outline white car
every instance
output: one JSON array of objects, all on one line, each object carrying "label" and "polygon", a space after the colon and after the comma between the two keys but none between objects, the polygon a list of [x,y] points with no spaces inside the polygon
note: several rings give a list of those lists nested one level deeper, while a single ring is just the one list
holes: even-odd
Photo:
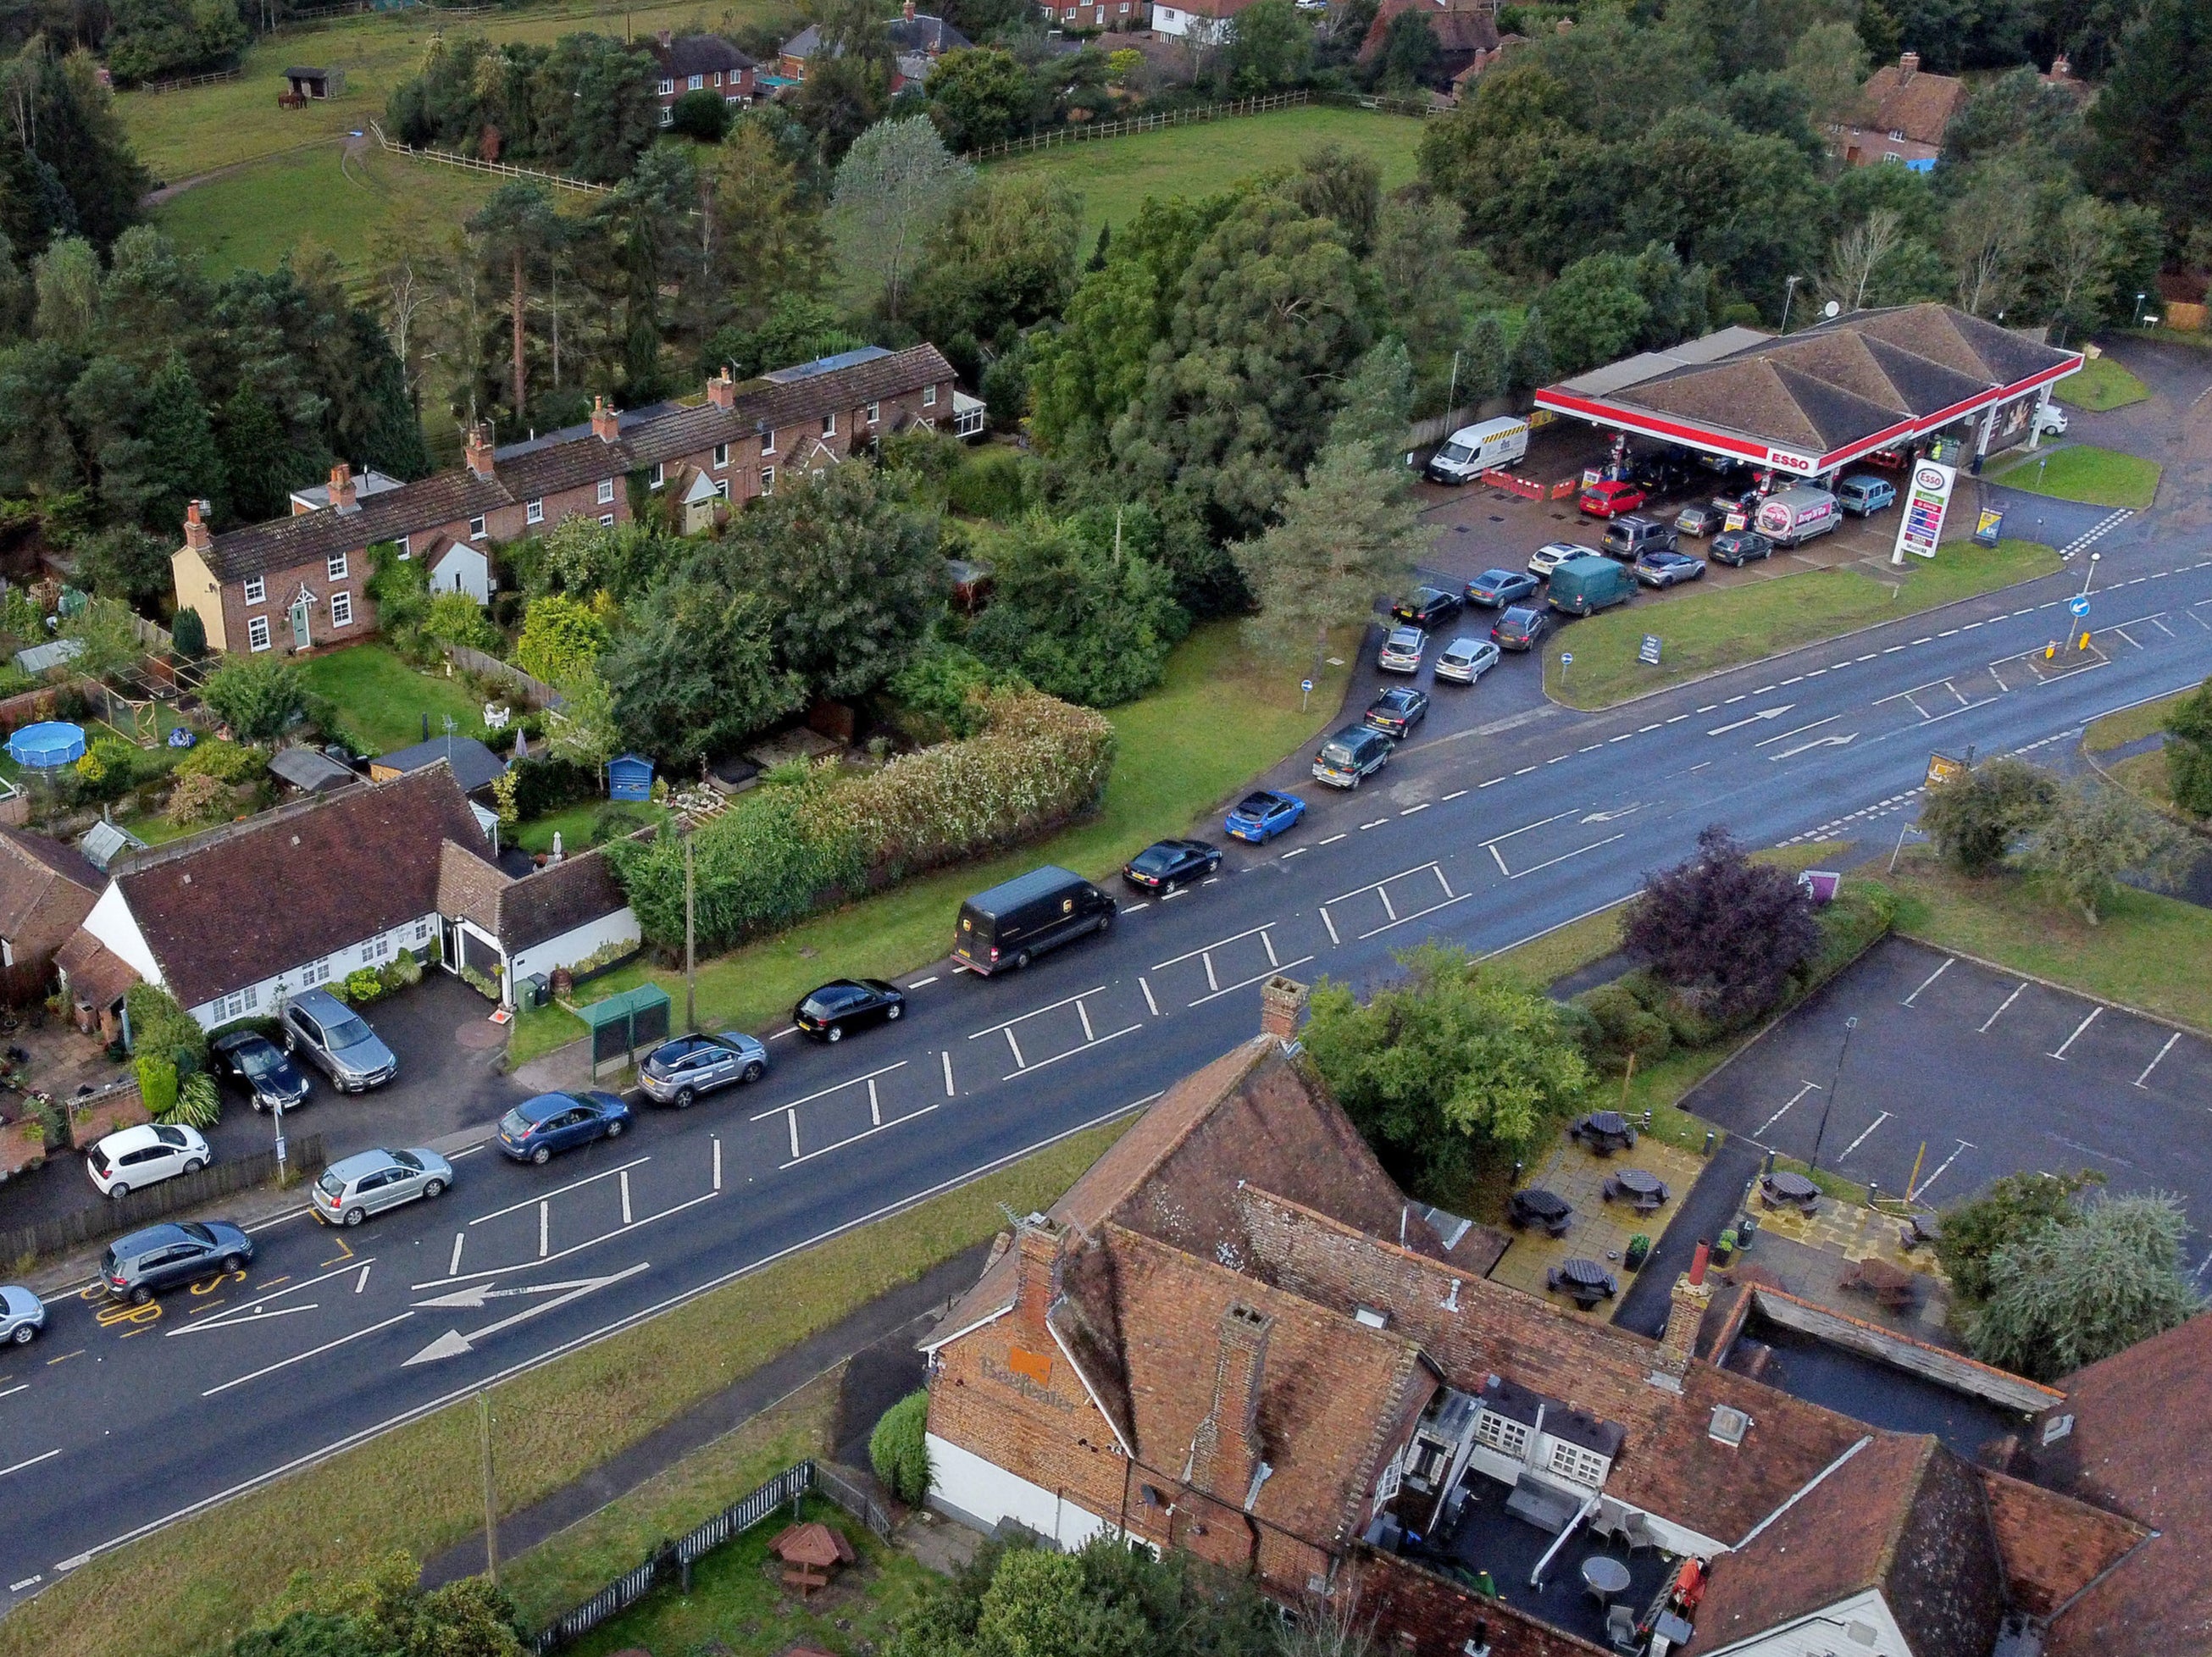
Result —
[{"label": "white car", "polygon": [[46,1314],[45,1307],[37,1296],[25,1287],[12,1285],[0,1286],[0,1343],[28,1344],[44,1329]]},{"label": "white car", "polygon": [[147,1125],[121,1130],[100,1139],[87,1153],[87,1167],[93,1183],[106,1195],[117,1199],[169,1178],[199,1170],[212,1159],[209,1144],[198,1132],[187,1126]]},{"label": "white car", "polygon": [[1554,542],[1541,546],[1529,556],[1525,568],[1530,574],[1547,579],[1559,566],[1571,558],[1595,554],[1597,549],[1575,543]]},{"label": "white car", "polygon": [[2036,429],[2043,435],[2063,435],[2068,430],[2068,419],[2064,411],[2056,404],[2045,404],[2038,409],[2033,418]]},{"label": "white car", "polygon": [[1469,637],[1455,638],[1439,656],[1433,669],[1435,678],[1473,684],[1500,659],[1499,647],[1490,640]]}]

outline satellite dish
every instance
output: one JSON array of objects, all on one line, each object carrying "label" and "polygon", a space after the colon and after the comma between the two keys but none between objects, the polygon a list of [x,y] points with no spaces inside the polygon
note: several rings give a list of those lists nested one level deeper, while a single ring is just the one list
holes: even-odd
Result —
[{"label": "satellite dish", "polygon": [[1823,308],[1823,317],[1832,319],[1839,315],[1841,308],[1839,301],[1831,300]]}]

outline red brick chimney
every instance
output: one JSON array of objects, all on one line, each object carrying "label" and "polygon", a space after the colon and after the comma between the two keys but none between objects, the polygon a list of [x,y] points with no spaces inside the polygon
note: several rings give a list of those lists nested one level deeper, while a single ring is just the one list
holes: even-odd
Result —
[{"label": "red brick chimney", "polygon": [[1905,52],[1899,57],[1900,81],[1908,81],[1918,72],[1921,61],[1919,54],[1912,52]]},{"label": "red brick chimney", "polygon": [[342,513],[357,511],[356,490],[349,464],[341,461],[333,464],[329,477],[329,497],[331,507]]},{"label": "red brick chimney", "polygon": [[1187,1481],[1231,1506],[1247,1510],[1261,1458],[1256,1422],[1261,1385],[1272,1318],[1255,1308],[1234,1302],[1222,1315],[1212,1409],[1194,1435]]},{"label": "red brick chimney", "polygon": [[491,430],[487,425],[478,424],[470,428],[465,440],[464,458],[466,467],[479,478],[489,481],[494,477],[494,450]]},{"label": "red brick chimney", "polygon": [[1287,1045],[1297,1041],[1300,1020],[1310,997],[1309,986],[1279,974],[1267,981],[1262,989],[1261,1032]]},{"label": "red brick chimney", "polygon": [[612,444],[619,439],[618,412],[609,406],[604,396],[597,396],[594,399],[591,424],[593,434],[605,443]]},{"label": "red brick chimney", "polygon": [[198,500],[188,501],[184,528],[185,549],[196,551],[205,551],[211,544],[211,535],[204,518],[204,504]]},{"label": "red brick chimney", "polygon": [[1058,1295],[1060,1230],[1048,1217],[1033,1214],[1018,1226],[1015,1237],[1016,1277],[1015,1320],[1020,1327],[1034,1332],[1040,1340],[1046,1339],[1047,1314]]},{"label": "red brick chimney", "polygon": [[707,397],[712,405],[725,410],[733,410],[735,399],[735,381],[726,368],[708,380],[706,385]]},{"label": "red brick chimney", "polygon": [[1698,1242],[1690,1270],[1677,1279],[1670,1292],[1670,1306],[1666,1326],[1660,1341],[1659,1366],[1661,1372],[1678,1379],[1685,1374],[1695,1352],[1700,1325],[1711,1302],[1711,1290],[1705,1280],[1711,1246],[1703,1239]]}]

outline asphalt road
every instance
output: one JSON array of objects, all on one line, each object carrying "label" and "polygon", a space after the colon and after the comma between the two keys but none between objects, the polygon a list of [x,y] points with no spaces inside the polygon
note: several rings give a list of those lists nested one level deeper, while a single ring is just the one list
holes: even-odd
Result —
[{"label": "asphalt road", "polygon": [[2081,576],[2062,574],[1725,674],[1595,716],[1536,703],[1410,744],[1367,788],[1339,797],[1304,784],[1303,755],[1281,769],[1314,804],[1305,825],[1267,848],[1236,848],[1218,880],[1162,901],[1129,904],[1110,936],[1073,946],[1017,977],[989,982],[936,967],[911,975],[912,1017],[829,1050],[777,1039],[768,1079],[538,1169],[512,1167],[488,1150],[464,1157],[454,1191],[340,1236],[294,1217],[264,1229],[251,1272],[144,1311],[64,1299],[40,1343],[0,1353],[0,1580],[15,1597],[150,1527],[642,1318],[790,1251],[1144,1101],[1256,1029],[1258,984],[1273,971],[1365,984],[1389,971],[1393,952],[1432,935],[1488,950],[1623,898],[1717,820],[1754,845],[1858,829],[1909,805],[1932,749],[1990,754],[2056,743],[2093,716],[2193,683],[2212,670],[2212,532],[2150,539],[2136,520],[2103,541],[2093,652],[2043,663]]}]

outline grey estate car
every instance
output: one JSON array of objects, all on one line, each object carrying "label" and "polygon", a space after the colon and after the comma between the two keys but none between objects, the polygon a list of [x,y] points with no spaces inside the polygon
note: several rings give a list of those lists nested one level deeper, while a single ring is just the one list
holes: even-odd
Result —
[{"label": "grey estate car", "polygon": [[286,1050],[299,1053],[327,1074],[339,1091],[362,1092],[392,1079],[398,1070],[396,1057],[357,1013],[322,988],[306,989],[286,1002],[281,1018]]},{"label": "grey estate car", "polygon": [[253,1258],[254,1244],[242,1229],[226,1221],[162,1223],[118,1238],[103,1251],[102,1280],[110,1296],[143,1305],[160,1291],[223,1272],[242,1272]]}]

